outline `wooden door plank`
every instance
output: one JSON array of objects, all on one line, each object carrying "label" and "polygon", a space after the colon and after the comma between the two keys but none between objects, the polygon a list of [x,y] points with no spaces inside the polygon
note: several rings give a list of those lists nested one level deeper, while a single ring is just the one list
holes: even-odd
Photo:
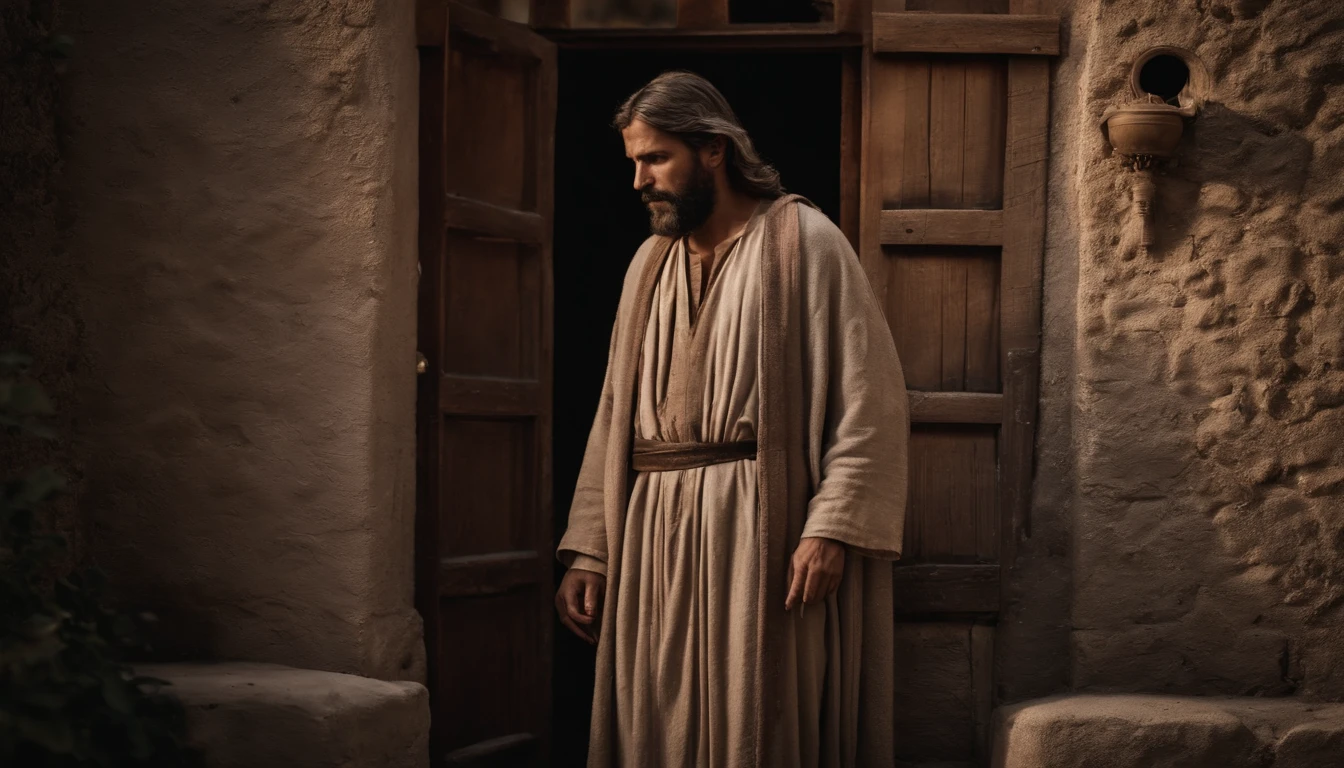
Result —
[{"label": "wooden door plank", "polygon": [[861,198],[862,137],[864,113],[863,84],[863,55],[861,51],[851,51],[842,55],[841,66],[840,199],[840,217],[839,226],[857,253],[862,254],[863,248],[860,238]]},{"label": "wooden door plank", "polygon": [[924,564],[920,565],[896,566],[893,570],[894,600],[897,614],[991,613],[999,609],[999,567],[995,565],[960,565]]},{"label": "wooden door plank", "polygon": [[530,31],[527,27],[503,20],[488,13],[450,0],[447,4],[450,27],[454,33],[478,39],[485,44],[493,55],[514,56],[543,62],[554,55],[554,45],[541,36]]},{"label": "wooden door plank", "polygon": [[446,374],[441,377],[440,392],[440,410],[446,415],[534,417],[542,414],[546,407],[545,394],[548,390],[543,383],[535,380],[512,379]]},{"label": "wooden door plank", "polygon": [[976,562],[982,560],[978,552],[978,527],[983,520],[997,521],[998,474],[996,456],[996,429],[987,425],[915,424],[911,429],[909,474],[910,480],[906,557],[915,562]]},{"label": "wooden door plank", "polygon": [[977,57],[969,57],[964,60],[965,91],[965,108],[963,153],[962,205],[971,208],[1002,208],[1004,133],[1006,118],[1006,63],[1000,60]]},{"label": "wooden door plank", "polygon": [[535,733],[517,733],[491,739],[450,752],[444,756],[442,764],[445,768],[483,768],[487,766],[519,765],[530,759],[536,760],[541,741]]},{"label": "wooden door plank", "polygon": [[999,282],[1001,265],[994,259],[964,259],[967,272],[966,289],[966,364],[964,389],[971,392],[1000,392],[1000,343]]},{"label": "wooden door plank", "polygon": [[941,354],[939,390],[947,391],[958,391],[964,389],[967,351],[967,266],[963,260],[941,259],[943,270],[942,288]]},{"label": "wooden door plank", "polygon": [[[430,686],[439,672],[432,649],[439,647],[441,636],[439,632],[438,545],[441,535],[438,511],[441,502],[438,478],[442,445],[441,415],[438,404],[439,373],[443,364],[442,349],[443,305],[441,291],[446,232],[438,218],[442,213],[445,181],[444,143],[446,135],[444,86],[448,61],[442,42],[446,36],[446,16],[438,32],[438,46],[420,48],[419,137],[419,204],[418,249],[419,263],[417,335],[419,351],[427,358],[426,374],[417,377],[416,430],[415,602],[418,613],[422,616]],[[440,729],[431,728],[433,742],[438,743]]]},{"label": "wooden door plank", "polygon": [[1014,568],[1019,541],[1031,535],[1030,499],[1033,472],[1039,373],[1039,353],[1035,350],[1013,350],[1007,356],[1005,375],[1004,419],[1000,439],[1000,495],[1002,507],[999,557],[1005,569]]},{"label": "wooden door plank", "polygon": [[887,245],[948,245],[993,246],[1001,245],[1003,237],[1002,210],[946,209],[889,209],[881,211],[881,242]]},{"label": "wooden door plank", "polygon": [[895,195],[884,198],[884,207],[930,207],[930,106],[931,64],[927,61],[903,61],[898,64],[900,89],[896,92],[903,97],[899,119],[904,123],[900,145],[899,165],[891,164],[883,171],[894,175]]},{"label": "wooden door plank", "polygon": [[888,260],[888,298],[887,315],[902,364],[908,389],[938,391],[941,385],[942,285],[943,267],[940,259],[919,255],[906,255]]},{"label": "wooden door plank", "polygon": [[546,238],[547,220],[539,213],[512,209],[456,195],[446,195],[445,200],[443,218],[446,227],[501,239],[531,244],[541,243]]},{"label": "wooden door plank", "polygon": [[533,550],[520,550],[477,555],[441,558],[439,573],[439,593],[441,597],[479,596],[502,593],[523,586],[535,585],[539,579],[540,554]]},{"label": "wooden door plank", "polygon": [[958,60],[935,60],[930,63],[929,113],[928,139],[929,143],[929,206],[935,208],[962,208],[962,200],[966,94],[964,63]]},{"label": "wooden door plank", "polygon": [[962,53],[1040,55],[1059,55],[1059,16],[1040,15],[910,13],[873,13],[873,49],[880,53]]},{"label": "wooden door plank", "polygon": [[1016,57],[1009,62],[1004,194],[1004,229],[1002,295],[1003,346],[1005,350],[1039,348],[1041,267],[1044,239],[1049,108],[1049,61]]},{"label": "wooden door plank", "polygon": [[677,0],[677,27],[682,28],[694,29],[723,27],[729,23],[729,0]]},{"label": "wooden door plank", "polygon": [[995,393],[909,391],[908,396],[910,407],[910,420],[916,423],[999,424],[1003,417],[1003,396]]},{"label": "wooden door plank", "polygon": [[971,690],[973,723],[975,736],[975,756],[979,765],[991,765],[991,729],[994,698],[993,674],[996,627],[976,624],[970,627]]}]

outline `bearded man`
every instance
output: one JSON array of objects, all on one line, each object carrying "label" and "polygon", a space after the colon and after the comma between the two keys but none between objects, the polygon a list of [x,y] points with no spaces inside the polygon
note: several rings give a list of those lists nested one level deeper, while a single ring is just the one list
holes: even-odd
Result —
[{"label": "bearded man", "polygon": [[894,761],[891,562],[901,554],[909,423],[903,375],[888,327],[854,253],[838,228],[803,199],[784,195],[777,172],[763,162],[722,94],[698,75],[677,72],[661,75],[629,98],[615,118],[635,170],[634,186],[649,207],[653,232],[629,266],[613,332],[607,375],[558,557],[569,567],[555,598],[561,621],[598,648],[589,766],[740,767],[890,766]]}]

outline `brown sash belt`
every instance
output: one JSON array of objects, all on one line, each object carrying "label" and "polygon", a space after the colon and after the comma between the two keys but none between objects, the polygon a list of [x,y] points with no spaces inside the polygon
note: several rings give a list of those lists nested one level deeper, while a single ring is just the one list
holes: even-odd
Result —
[{"label": "brown sash belt", "polygon": [[752,440],[722,443],[672,443],[636,438],[633,445],[632,467],[636,472],[653,472],[672,471],[703,467],[748,459],[755,459],[757,454],[757,442]]}]

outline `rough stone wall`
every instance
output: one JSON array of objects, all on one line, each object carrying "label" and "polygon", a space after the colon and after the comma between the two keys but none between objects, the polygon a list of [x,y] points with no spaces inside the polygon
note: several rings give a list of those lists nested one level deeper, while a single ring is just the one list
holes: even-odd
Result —
[{"label": "rough stone wall", "polygon": [[[1068,52],[1056,72],[1045,315],[1045,353],[1038,512],[1056,514],[1058,500],[1073,498],[1072,684],[1086,690],[1344,697],[1344,378],[1344,13],[1339,0],[1080,0],[1071,4]],[[1136,247],[1129,178],[1097,129],[1103,109],[1128,97],[1128,68],[1140,53],[1156,45],[1180,45],[1198,54],[1213,78],[1207,103],[1186,131],[1178,164],[1157,177],[1156,247],[1146,256]]]},{"label": "rough stone wall", "polygon": [[79,52],[71,66],[69,179],[79,214],[72,243],[84,270],[78,283],[93,362],[84,387],[80,431],[88,458],[86,510],[94,524],[92,550],[127,602],[161,615],[160,657],[248,660],[390,678],[416,678],[423,674],[419,618],[412,608],[413,570],[417,81],[413,3],[370,0],[70,0]]},{"label": "rough stone wall", "polygon": [[59,409],[52,423],[59,437],[48,443],[6,436],[0,442],[0,464],[8,473],[43,464],[55,465],[71,482],[68,494],[50,504],[54,525],[71,541],[71,558],[77,560],[83,541],[74,505],[82,468],[73,448],[76,377],[84,365],[84,333],[72,285],[73,261],[65,243],[71,214],[60,193],[63,164],[61,154],[59,104],[61,59],[50,50],[59,22],[56,0],[1,0],[0,5],[0,327],[0,350],[24,352],[34,358],[33,376],[43,385]]}]

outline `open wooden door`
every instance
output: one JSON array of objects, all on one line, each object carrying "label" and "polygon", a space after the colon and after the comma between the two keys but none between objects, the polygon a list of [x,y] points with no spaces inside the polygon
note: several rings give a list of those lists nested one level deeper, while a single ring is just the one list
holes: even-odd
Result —
[{"label": "open wooden door", "polygon": [[553,143],[556,89],[555,47],[523,26],[451,3],[437,3],[420,14],[421,76],[420,346],[422,357],[418,412],[419,483],[417,538],[417,603],[425,622],[433,721],[432,754],[434,766],[541,766],[548,761],[551,664],[552,593],[551,468]]},{"label": "open wooden door", "polygon": [[994,700],[994,637],[1017,542],[1027,529],[1036,407],[1049,101],[1049,58],[1059,49],[1059,20],[1031,6],[1040,0],[873,0],[871,47],[864,71],[865,108],[862,185],[861,259],[884,306],[902,360],[911,401],[910,487],[904,559],[895,570],[897,661],[896,709],[898,756],[903,765],[988,765],[987,730]]}]

